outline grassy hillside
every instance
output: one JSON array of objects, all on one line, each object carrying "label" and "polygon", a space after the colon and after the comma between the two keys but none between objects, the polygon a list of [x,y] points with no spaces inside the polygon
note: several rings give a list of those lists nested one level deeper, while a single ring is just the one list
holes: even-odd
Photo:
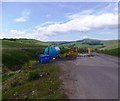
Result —
[{"label": "grassy hillside", "polygon": [[3,91],[2,95],[3,99],[27,99],[25,100],[32,99],[63,99],[64,97],[62,93],[63,92],[60,92],[61,81],[58,79],[61,72],[61,70],[57,65],[51,64],[45,64],[41,65],[36,61],[30,61],[29,64],[25,65],[21,68],[21,70],[15,72],[11,72],[7,74],[3,74],[3,83],[2,87]]},{"label": "grassy hillside", "polygon": [[120,57],[120,52],[119,54],[120,48],[116,48],[114,49],[107,49],[101,50],[98,52],[102,53],[114,56]]},{"label": "grassy hillside", "polygon": [[43,53],[44,48],[51,44],[43,42],[36,41],[38,40],[19,39],[7,39],[3,40],[2,41],[2,84],[2,95],[3,99],[46,99],[63,99],[64,96],[63,95],[61,91],[60,93],[60,88],[62,81],[59,80],[61,79],[58,79],[62,70],[55,64],[40,64],[38,61],[38,59],[39,55]]},{"label": "grassy hillside", "polygon": [[45,47],[39,47],[41,48],[27,49],[4,49],[2,53],[2,60],[3,68],[6,67],[12,70],[16,70],[22,68],[20,67],[31,60],[38,60],[38,57],[42,52],[44,48]]},{"label": "grassy hillside", "polygon": [[118,40],[105,40],[107,41],[102,41],[105,47],[101,49],[113,49],[118,48]]},{"label": "grassy hillside", "polygon": [[14,47],[35,47],[46,46],[50,45],[50,43],[44,42],[39,41],[31,39],[6,39],[2,40],[2,46],[3,48]]},{"label": "grassy hillside", "polygon": [[[2,79],[3,83],[2,84],[3,92],[2,90],[3,95],[3,99],[7,99],[5,98],[12,99],[58,99],[62,99],[65,97],[64,96],[60,90],[61,83],[60,79],[58,79],[62,70],[57,65],[49,63],[50,64],[43,64],[38,63],[38,56],[43,53],[44,48],[52,44],[44,42],[41,42],[36,40],[28,39],[5,39],[3,40],[2,41],[2,71],[3,69]],[[70,42],[59,44],[60,47],[62,47],[61,52],[65,53],[64,52],[68,51],[69,48],[67,47],[73,47],[71,46],[79,47],[79,52],[86,52],[87,48],[90,47],[94,49],[102,49],[99,52],[106,54],[117,56],[120,56],[118,48],[115,48],[118,46],[117,41],[113,40],[107,41],[100,41],[89,39],[85,39],[87,40],[82,40]]]},{"label": "grassy hillside", "polygon": [[93,49],[94,50],[99,50],[99,52],[106,54],[112,55],[115,56],[119,56],[118,50],[119,51],[118,45],[120,42],[120,40],[118,44],[118,40],[102,40],[88,39],[84,39],[82,40],[75,41],[69,42],[68,42],[64,43],[66,42],[62,43],[62,42],[58,45],[61,47],[67,48],[68,47],[74,47],[72,46],[77,47],[78,47],[78,52],[83,53],[87,52],[88,47]]},{"label": "grassy hillside", "polygon": [[91,39],[82,39],[84,40],[80,40],[72,42],[67,42],[59,45],[62,46],[66,47],[73,46],[80,48],[88,48],[89,47],[99,49],[113,49],[118,47],[118,41],[116,40],[106,40],[106,41]]},{"label": "grassy hillside", "polygon": [[21,66],[25,64],[27,62],[29,62],[29,60],[38,60],[38,56],[41,54],[42,54],[44,48],[49,45],[49,43],[39,42],[40,41],[29,39],[31,40],[25,39],[4,39],[6,40],[2,40],[2,49],[3,47],[2,51],[3,49],[2,54],[2,59],[3,67],[6,67],[12,70],[16,70],[21,68]]}]

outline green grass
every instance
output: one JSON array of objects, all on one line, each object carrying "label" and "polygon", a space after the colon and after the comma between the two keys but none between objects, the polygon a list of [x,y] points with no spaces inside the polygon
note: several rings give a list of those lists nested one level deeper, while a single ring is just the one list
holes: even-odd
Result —
[{"label": "green grass", "polygon": [[113,49],[118,48],[118,41],[116,40],[110,40],[108,41],[103,41],[104,47],[100,49]]},{"label": "green grass", "polygon": [[[40,64],[36,62],[33,62],[32,69],[29,70],[28,67],[24,67],[22,68],[20,73],[16,73],[10,77],[9,77],[3,81],[3,99],[34,99],[63,99],[63,94],[59,91],[60,85],[61,87],[61,82],[59,78],[60,75],[62,71],[57,65],[53,64]],[[29,76],[30,73],[34,71],[38,71],[36,72],[40,75],[44,73],[48,73],[48,75],[41,76],[38,78],[34,80],[30,81],[28,80]]]},{"label": "green grass", "polygon": [[[44,48],[49,45],[51,44],[43,42],[42,42],[35,40],[26,40],[22,39],[16,40],[2,40],[3,49],[2,52],[2,56],[3,72],[4,70],[2,77],[2,89],[3,87],[2,95],[3,99],[61,99],[63,98],[63,94],[59,91],[59,89],[61,85],[61,81],[59,78],[61,71],[61,70],[58,65],[52,64],[41,64],[37,62],[38,60],[39,55],[43,53]],[[46,74],[47,72],[47,76]]]},{"label": "green grass", "polygon": [[[78,47],[78,48],[88,48],[89,46],[90,48],[96,48],[96,49],[114,49],[118,47],[118,41],[117,40],[106,40],[106,41],[98,40],[101,41],[102,44],[101,45],[98,44],[98,45],[91,45],[86,43],[86,44],[84,43],[83,45],[82,42],[86,41],[84,40],[80,42],[81,41],[71,42],[71,43],[61,44],[59,45],[61,47],[63,46],[63,47],[69,47],[69,46],[74,45],[75,47]],[[92,39],[88,40],[88,43],[89,41],[94,41],[94,40],[92,40]],[[97,40],[96,41],[97,41]],[[102,45],[103,44],[103,45]]]},{"label": "green grass", "polygon": [[98,52],[102,53],[114,56],[120,57],[120,52],[119,54],[120,48],[116,48],[114,49],[107,49],[101,50]]},{"label": "green grass", "polygon": [[104,45],[104,47],[99,49],[99,51],[98,52],[110,55],[120,57],[120,53],[119,52],[120,50],[119,45],[120,45],[119,41],[115,40],[111,40],[107,41],[103,41]]},{"label": "green grass", "polygon": [[37,70],[34,70],[30,72],[28,76],[28,80],[30,81],[39,79],[40,75],[39,77],[39,74]]},{"label": "green grass", "polygon": [[16,73],[9,73],[11,74],[6,74],[2,75],[2,82],[6,81],[8,79]]},{"label": "green grass", "polygon": [[44,46],[48,46],[51,44],[49,43],[43,42],[35,40],[30,39],[28,40],[21,39],[17,39],[12,41],[10,40],[2,40],[2,46],[3,48],[14,47],[37,47]]},{"label": "green grass", "polygon": [[31,60],[38,60],[38,56],[43,53],[44,48],[49,45],[51,44],[48,43],[39,41],[31,39],[4,39],[6,40],[2,40],[2,60],[3,68],[6,67],[12,70],[16,70],[21,68],[23,65]]},{"label": "green grass", "polygon": [[90,45],[79,43],[81,42],[75,42],[73,43],[62,44],[59,46],[63,47],[61,46],[66,47],[68,47],[74,44],[75,47],[82,47],[80,48],[90,47]]},{"label": "green grass", "polygon": [[37,60],[39,55],[42,53],[43,49],[43,47],[40,48],[28,49],[17,49],[13,50],[9,49],[11,50],[7,49],[4,49],[3,53],[2,51],[2,63],[5,65],[2,67],[6,67],[12,70],[16,70],[22,68],[20,67],[31,60]]}]

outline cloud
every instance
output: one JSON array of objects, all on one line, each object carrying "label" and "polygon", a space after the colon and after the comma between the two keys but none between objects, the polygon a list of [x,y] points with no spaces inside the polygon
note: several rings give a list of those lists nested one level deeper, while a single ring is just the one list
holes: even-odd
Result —
[{"label": "cloud", "polygon": [[15,19],[14,21],[17,22],[26,22],[29,18],[30,10],[26,9],[28,10],[24,10],[21,14],[21,17]]},{"label": "cloud", "polygon": [[108,32],[104,31],[100,31],[102,32],[99,32],[99,34],[104,35],[109,35],[107,36],[111,35],[115,35],[117,33],[112,31],[106,31]]},{"label": "cloud", "polygon": [[[40,24],[40,26],[36,26],[32,29],[31,30],[33,31],[23,31],[12,29],[9,34],[5,34],[5,32],[2,36],[4,39],[4,37],[11,38],[32,38],[44,41],[53,36],[57,36],[65,34],[69,34],[82,33],[86,32],[93,31],[100,29],[106,29],[104,28],[111,29],[117,29],[118,21],[117,7],[117,3],[114,3],[112,6],[112,2],[105,7],[96,13],[97,10],[90,9],[88,10],[84,10],[80,12],[73,14],[67,16],[68,20],[68,21],[63,23],[57,22],[48,21],[44,23]],[[24,10],[21,14],[21,16],[20,17],[15,19],[15,22],[24,22],[28,20],[30,12],[30,10]],[[87,38],[87,36],[83,36],[83,38]],[[47,15],[45,16],[49,18],[49,15]],[[115,12],[111,11],[114,10]],[[109,32],[108,34],[110,34]]]},{"label": "cloud", "polygon": [[7,37],[3,34],[5,33],[0,32],[0,39]]},{"label": "cloud", "polygon": [[[43,41],[44,41],[53,36],[61,35],[66,34],[72,34],[74,35],[75,33],[79,33],[83,32],[81,33],[92,31],[99,29],[109,28],[107,29],[115,28],[115,29],[117,28],[118,20],[118,14],[106,13],[107,14],[93,15],[87,15],[83,17],[73,19],[68,21],[69,22],[62,23],[58,23],[46,22],[44,25],[46,26],[39,26],[35,27],[32,29],[31,30],[33,31],[19,30],[14,29],[10,30],[10,33],[4,33],[2,34],[2,38],[30,38],[37,39]],[[84,38],[86,37],[85,35]],[[47,27],[46,25],[47,23]]]},{"label": "cloud", "polygon": [[83,36],[82,39],[90,38],[88,36]]},{"label": "cloud", "polygon": [[86,32],[94,30],[104,28],[102,29],[107,28],[117,28],[118,20],[118,16],[117,14],[107,13],[106,14],[96,15],[87,15],[83,17],[77,18],[69,21],[65,23],[57,24],[59,23],[49,25],[45,27],[38,27],[36,30],[36,31],[38,34],[48,36],[53,35],[66,33],[77,32]]},{"label": "cloud", "polygon": [[16,19],[15,18],[15,22],[26,22],[27,20],[25,18],[21,17]]},{"label": "cloud", "polygon": [[118,13],[118,2],[114,2],[110,3],[104,7],[99,9],[99,13],[98,11],[97,14],[110,13],[114,13],[112,14]]},{"label": "cloud", "polygon": [[87,9],[89,10],[84,10],[80,12],[73,14],[67,16],[68,19],[72,19],[79,18],[85,15],[89,15],[93,13],[95,11],[92,9]]},{"label": "cloud", "polygon": [[8,32],[10,33],[4,33],[0,32],[0,39],[7,38],[18,38],[16,39],[22,38],[33,39],[37,39],[43,41],[47,38],[47,37],[43,35],[40,35],[34,31],[34,30],[30,32],[25,30],[19,30],[13,29]]},{"label": "cloud", "polygon": [[41,26],[46,26],[57,23],[61,23],[59,22],[47,21],[48,22],[41,23],[40,26],[36,26],[36,28],[39,28]]},{"label": "cloud", "polygon": [[27,32],[22,30],[22,31],[14,29],[13,29],[8,32],[10,33],[1,33],[0,39],[1,38],[30,38],[28,37],[27,37],[29,33],[27,33]]},{"label": "cloud", "polygon": [[118,2],[111,2],[113,3],[109,3],[103,7],[100,6],[99,8],[99,6],[93,9],[87,9],[77,13],[73,14],[68,14],[66,17],[71,20],[72,19],[74,19],[86,16],[87,15],[98,15],[107,13],[111,13],[115,14],[118,13]]},{"label": "cloud", "polygon": [[20,31],[13,29],[9,31],[11,32],[10,33],[13,35],[23,35],[27,32],[25,31]]}]

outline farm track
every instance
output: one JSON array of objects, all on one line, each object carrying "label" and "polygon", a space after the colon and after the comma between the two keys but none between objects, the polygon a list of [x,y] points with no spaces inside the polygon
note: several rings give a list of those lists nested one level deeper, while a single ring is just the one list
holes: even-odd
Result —
[{"label": "farm track", "polygon": [[55,62],[60,65],[64,71],[63,75],[60,76],[61,80],[63,80],[63,87],[62,91],[67,95],[69,99],[117,99],[118,97],[118,58],[111,56],[99,54],[97,56],[91,57],[79,57],[75,60],[59,61]]}]

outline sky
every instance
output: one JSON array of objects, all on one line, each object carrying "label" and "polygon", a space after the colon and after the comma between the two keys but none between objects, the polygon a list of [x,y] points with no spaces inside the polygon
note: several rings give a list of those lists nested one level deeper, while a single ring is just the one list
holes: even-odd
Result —
[{"label": "sky", "polygon": [[67,41],[80,40],[86,38],[98,39],[103,40],[111,40],[118,39],[118,26],[117,28],[118,22],[118,3],[116,2],[2,2],[0,5],[2,5],[2,13],[0,16],[0,20],[2,17],[2,27],[0,27],[0,31],[1,35],[0,38],[25,38],[36,39],[42,41]]}]

